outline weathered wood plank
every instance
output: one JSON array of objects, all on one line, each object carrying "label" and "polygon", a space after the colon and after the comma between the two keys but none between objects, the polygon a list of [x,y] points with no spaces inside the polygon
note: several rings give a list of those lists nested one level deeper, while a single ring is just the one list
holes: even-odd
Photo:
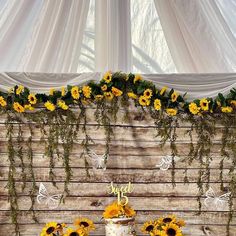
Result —
[{"label": "weathered wood plank", "polygon": [[[164,210],[169,209],[181,211],[193,210],[196,211],[198,210],[198,203],[195,198],[189,197],[133,197],[129,197],[130,202],[131,202],[134,209],[139,210]],[[110,203],[115,199],[111,197],[73,197],[69,196],[65,198],[65,203],[60,204],[58,208],[60,210],[102,210]],[[19,210],[29,210],[31,203],[30,197],[26,196],[19,196],[18,199]],[[1,196],[0,203],[0,210],[10,210],[10,203],[7,202],[8,198],[4,196]],[[35,204],[35,210],[47,210],[49,206],[43,205]],[[210,210],[214,210],[215,207],[214,204]],[[232,201],[236,204],[236,198]],[[227,207],[222,211],[228,211]]]},{"label": "weathered wood plank", "polygon": [[[176,187],[175,185],[174,189],[171,183],[137,183],[133,184],[134,188],[133,192],[127,196],[146,197],[196,197],[198,194],[198,188],[197,183],[191,183],[187,184],[181,183],[176,183]],[[78,197],[88,196],[95,197],[108,196],[107,191],[108,183],[70,183],[68,187],[70,192],[69,196]],[[57,183],[57,188],[53,186],[52,182],[45,182],[44,184],[49,191],[54,194],[60,194],[64,187],[64,183]],[[17,190],[19,196],[23,196],[28,195],[30,190],[32,186],[32,182],[27,182],[25,189],[22,193],[21,185],[22,187],[22,182],[18,182],[16,186]],[[6,187],[8,181],[0,181],[0,196],[8,196],[8,191]],[[220,184],[211,183],[213,184],[209,185],[217,192],[223,194],[220,190]],[[40,183],[38,182],[35,184],[39,187]],[[225,188],[227,192],[227,185],[226,183]]]},{"label": "weathered wood plank", "polygon": [[[107,169],[105,172],[101,170],[90,170],[90,176],[87,176],[85,168],[76,168],[72,167],[73,176],[71,182],[105,182],[105,183],[113,181],[114,182],[129,182],[138,183],[136,182],[167,183],[172,182],[171,170],[165,171],[165,172],[155,169]],[[34,172],[36,181],[49,181],[49,168],[34,168]],[[64,181],[66,174],[63,168],[55,168],[54,170],[55,176],[55,181]],[[196,182],[198,175],[199,169],[188,169],[188,176],[189,182]],[[185,175],[184,173],[185,169],[176,169],[175,174],[175,178],[176,182],[184,182]],[[211,175],[210,182],[214,183],[219,181],[219,170],[213,169],[211,171]],[[0,180],[6,181],[8,178],[8,167],[2,167],[1,170]],[[15,179],[19,181],[21,180],[21,168],[16,168],[16,174]],[[228,170],[223,170],[224,181],[228,182],[230,177],[228,175]],[[31,176],[27,176],[26,180],[31,182]]]}]

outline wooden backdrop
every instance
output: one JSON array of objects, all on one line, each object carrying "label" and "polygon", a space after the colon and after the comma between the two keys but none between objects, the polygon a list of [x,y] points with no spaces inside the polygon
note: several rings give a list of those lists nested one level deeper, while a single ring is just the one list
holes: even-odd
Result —
[{"label": "wooden backdrop", "polygon": [[[225,228],[227,221],[227,212],[218,212],[213,208],[208,210],[203,206],[203,211],[201,215],[197,215],[198,211],[198,203],[196,199],[198,189],[196,184],[199,168],[198,163],[194,162],[192,166],[188,166],[189,184],[184,184],[184,172],[187,164],[180,162],[176,164],[176,188],[171,187],[171,170],[161,171],[154,166],[160,162],[163,156],[170,154],[168,143],[164,148],[160,149],[159,140],[155,136],[156,132],[152,121],[141,113],[133,110],[132,117],[132,124],[124,123],[120,118],[114,128],[115,136],[112,140],[110,154],[106,171],[89,169],[91,176],[87,177],[84,167],[84,160],[79,158],[82,150],[79,139],[74,147],[71,162],[73,173],[72,183],[69,185],[70,195],[66,198],[66,202],[54,210],[48,210],[46,206],[36,204],[36,213],[40,224],[34,223],[28,210],[30,206],[30,199],[26,192],[32,179],[28,178],[28,182],[25,193],[19,194],[20,208],[20,228],[23,236],[38,235],[43,225],[49,221],[64,222],[70,224],[78,216],[90,217],[96,224],[97,231],[92,235],[104,235],[104,227],[101,218],[104,207],[114,199],[106,193],[109,182],[124,183],[131,181],[134,185],[134,192],[129,196],[130,202],[137,213],[137,225],[138,235],[141,235],[140,227],[143,222],[149,219],[172,213],[185,219],[187,223],[184,233],[191,236],[210,235],[221,236],[226,235]],[[11,223],[6,185],[8,176],[8,165],[6,135],[3,119],[0,124],[0,195],[0,235],[14,235],[14,228]],[[37,184],[43,182],[51,194],[63,192],[63,183],[65,175],[61,160],[56,161],[55,173],[58,189],[52,186],[49,180],[48,158],[43,155],[45,149],[39,141],[40,137],[39,129],[35,123],[34,130],[35,134],[33,140],[34,168]],[[219,167],[220,155],[219,136],[217,136],[212,151],[211,175],[210,184],[215,190],[219,190]],[[99,154],[103,154],[105,147],[104,133],[103,129],[96,129],[96,125],[92,115],[93,111],[90,111],[88,128],[90,134],[96,142],[92,149]],[[178,129],[177,145],[180,157],[187,156],[189,139],[185,132],[189,129],[188,124],[182,124]],[[231,235],[236,236],[236,219],[234,214],[231,230]],[[26,125],[22,123],[23,136],[26,141],[29,135],[26,129]],[[226,182],[229,165],[225,163],[224,178]],[[20,184],[16,185],[20,193]],[[119,111],[120,117],[122,117],[122,111]],[[17,182],[22,182],[19,176]]]}]

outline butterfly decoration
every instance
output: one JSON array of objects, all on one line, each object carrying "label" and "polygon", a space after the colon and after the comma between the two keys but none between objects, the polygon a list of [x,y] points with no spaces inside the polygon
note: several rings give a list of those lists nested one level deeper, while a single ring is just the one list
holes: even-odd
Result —
[{"label": "butterfly decoration", "polygon": [[216,195],[213,189],[210,187],[206,192],[206,197],[204,201],[205,206],[208,208],[213,208],[219,210],[217,211],[224,210],[228,207],[228,206],[231,194],[231,192],[226,193],[220,196],[216,196]]},{"label": "butterfly decoration", "polygon": [[87,153],[90,158],[92,161],[92,165],[94,169],[101,169],[106,170],[106,169],[107,153],[106,153],[102,155],[97,155],[94,151],[93,152],[90,148]]},{"label": "butterfly decoration", "polygon": [[167,155],[167,156],[162,157],[162,158],[159,164],[156,165],[156,167],[161,168],[159,169],[165,171],[169,169],[169,168],[172,164],[172,156]]},{"label": "butterfly decoration", "polygon": [[37,201],[39,204],[43,204],[48,206],[49,209],[56,209],[59,205],[61,201],[62,196],[63,196],[62,194],[52,195],[50,196],[46,188],[43,183],[40,183],[39,190],[39,192],[37,196]]}]

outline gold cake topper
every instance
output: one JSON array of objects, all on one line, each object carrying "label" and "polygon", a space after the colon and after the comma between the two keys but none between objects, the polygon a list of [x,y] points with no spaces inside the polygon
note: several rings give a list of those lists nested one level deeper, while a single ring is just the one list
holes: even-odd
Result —
[{"label": "gold cake topper", "polygon": [[108,194],[113,194],[118,197],[117,198],[118,204],[123,205],[123,206],[127,205],[129,200],[127,196],[124,194],[131,193],[134,189],[134,188],[130,181],[127,185],[123,186],[114,186],[113,182],[111,182],[111,183],[108,187]]}]

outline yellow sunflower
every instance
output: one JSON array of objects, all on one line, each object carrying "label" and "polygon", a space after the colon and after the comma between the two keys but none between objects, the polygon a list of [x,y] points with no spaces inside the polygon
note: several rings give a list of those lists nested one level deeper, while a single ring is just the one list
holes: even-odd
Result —
[{"label": "yellow sunflower", "polygon": [[65,234],[63,235],[66,236],[86,236],[87,235],[84,229],[82,228],[77,229],[75,230],[71,228],[68,228]]},{"label": "yellow sunflower", "polygon": [[16,94],[18,95],[22,93],[24,90],[24,86],[20,85],[19,85],[16,90]]},{"label": "yellow sunflower", "polygon": [[195,115],[199,113],[200,109],[200,107],[198,107],[196,103],[193,102],[189,104],[189,111],[193,114]]},{"label": "yellow sunflower", "polygon": [[136,212],[132,209],[134,208],[131,208],[128,204],[123,207],[124,213],[126,217],[132,217],[136,215]]},{"label": "yellow sunflower", "polygon": [[55,91],[54,87],[53,89],[52,87],[49,92],[49,95],[53,96],[53,95]]},{"label": "yellow sunflower", "polygon": [[236,100],[231,100],[230,104],[231,102],[231,106],[232,105],[236,107]]},{"label": "yellow sunflower", "polygon": [[73,86],[71,90],[71,95],[73,98],[74,99],[79,99],[80,95],[78,86]]},{"label": "yellow sunflower", "polygon": [[29,94],[28,96],[28,100],[30,104],[36,104],[37,103],[37,99],[35,95],[36,94]]},{"label": "yellow sunflower", "polygon": [[96,101],[98,101],[102,100],[104,96],[102,95],[96,95],[95,98]]},{"label": "yellow sunflower", "polygon": [[133,82],[134,83],[138,82],[136,81],[141,81],[142,80],[142,76],[140,74],[136,74],[134,79]]},{"label": "yellow sunflower", "polygon": [[0,98],[0,105],[3,107],[5,107],[7,104],[5,100],[1,95]]},{"label": "yellow sunflower", "polygon": [[172,102],[176,102],[176,101],[178,98],[179,94],[178,93],[174,91],[171,95],[171,100]]},{"label": "yellow sunflower", "polygon": [[115,202],[113,203],[110,205],[109,205],[106,207],[104,212],[103,213],[103,217],[106,219],[115,218],[119,217],[122,213],[122,207]]},{"label": "yellow sunflower", "polygon": [[148,221],[144,223],[141,229],[141,230],[143,233],[147,233],[150,234],[150,232],[153,232],[156,226],[155,222],[153,221]]},{"label": "yellow sunflower", "polygon": [[209,109],[209,101],[205,98],[204,98],[200,100],[200,106],[203,111],[208,111]]},{"label": "yellow sunflower", "polygon": [[144,96],[149,99],[150,98],[152,97],[153,91],[150,89],[146,89],[143,93]]},{"label": "yellow sunflower", "polygon": [[118,97],[122,95],[124,93],[122,91],[115,87],[111,87],[113,88],[111,90],[114,95],[114,96]]},{"label": "yellow sunflower", "polygon": [[147,97],[143,96],[140,96],[139,99],[139,104],[142,106],[149,106],[150,105],[150,101]]},{"label": "yellow sunflower", "polygon": [[34,110],[34,106],[33,108],[31,104],[27,104],[25,105],[24,106],[25,110],[28,110],[33,111]]},{"label": "yellow sunflower", "polygon": [[90,98],[91,96],[91,94],[92,90],[90,86],[83,86],[82,91],[83,91],[83,95],[87,98]]},{"label": "yellow sunflower", "polygon": [[53,233],[56,232],[57,228],[57,223],[55,222],[50,222],[46,224],[42,230],[40,236],[53,236]]},{"label": "yellow sunflower", "polygon": [[112,100],[114,96],[111,92],[105,92],[104,95],[107,100]]},{"label": "yellow sunflower", "polygon": [[153,232],[150,232],[150,236],[166,236],[168,235],[164,232],[166,231],[157,230],[159,229],[154,229]]},{"label": "yellow sunflower", "polygon": [[56,107],[55,106],[54,104],[49,101],[48,101],[44,103],[44,105],[48,110],[53,111],[54,111]]},{"label": "yellow sunflower", "polygon": [[103,79],[107,84],[111,82],[112,78],[112,73],[109,71],[104,74]]},{"label": "yellow sunflower", "polygon": [[64,85],[62,88],[61,86],[61,96],[65,96],[66,92]]},{"label": "yellow sunflower", "polygon": [[107,89],[107,85],[104,84],[101,88],[102,91],[106,91]]},{"label": "yellow sunflower", "polygon": [[169,216],[159,218],[157,222],[159,223],[157,224],[164,225],[162,224],[176,223],[176,216],[174,215],[167,215]]},{"label": "yellow sunflower", "polygon": [[19,113],[21,113],[25,111],[25,109],[20,103],[16,102],[14,102],[13,105],[14,110],[18,112]]},{"label": "yellow sunflower", "polygon": [[59,103],[57,103],[59,107],[63,109],[64,110],[68,110],[69,106],[67,105],[66,105],[65,101],[61,100],[59,101],[57,102]]},{"label": "yellow sunflower", "polygon": [[177,109],[171,108],[167,108],[166,110],[167,114],[171,116],[175,116],[177,113]]},{"label": "yellow sunflower", "polygon": [[164,230],[167,235],[168,236],[183,236],[182,232],[178,225],[177,225],[173,223],[168,223],[170,224],[167,224],[163,226],[162,227],[163,231]]},{"label": "yellow sunflower", "polygon": [[86,218],[79,218],[75,220],[74,225],[78,227],[79,228],[83,228],[86,232],[90,232],[91,230],[95,230],[95,227],[93,221],[90,220]]},{"label": "yellow sunflower", "polygon": [[224,107],[221,107],[221,111],[224,113],[231,113],[233,110],[233,108],[228,106]]},{"label": "yellow sunflower", "polygon": [[165,91],[166,93],[167,87],[163,87],[160,91],[160,95],[164,95]]},{"label": "yellow sunflower", "polygon": [[127,94],[129,98],[136,99],[137,99],[137,95],[132,92],[128,92]]},{"label": "yellow sunflower", "polygon": [[154,102],[154,106],[155,110],[160,110],[161,108],[161,100],[159,99],[155,99]]}]

